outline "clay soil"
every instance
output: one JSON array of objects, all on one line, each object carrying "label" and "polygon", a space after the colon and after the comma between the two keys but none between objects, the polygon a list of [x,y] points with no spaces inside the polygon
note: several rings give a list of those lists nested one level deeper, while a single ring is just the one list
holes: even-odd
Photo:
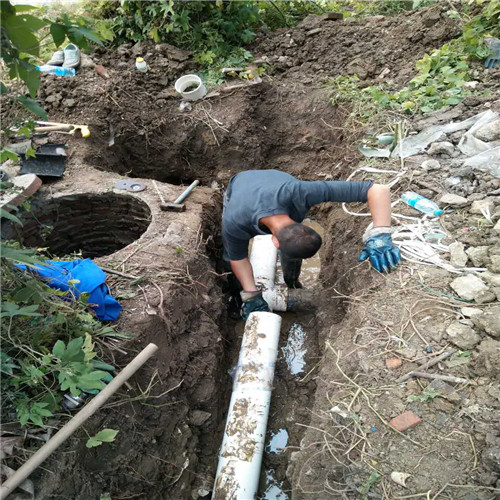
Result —
[{"label": "clay soil", "polygon": [[[111,255],[98,262],[145,279],[135,282],[112,276],[109,283],[125,308],[118,326],[135,334],[133,340],[120,345],[121,352],[103,345],[104,356],[118,366],[124,366],[136,351],[154,341],[161,349],[133,379],[128,387],[48,460],[34,477],[40,498],[88,500],[109,492],[112,498],[187,499],[210,497],[231,386],[230,370],[239,348],[243,324],[228,318],[224,298],[226,286],[221,263],[220,223],[221,189],[233,174],[247,169],[276,168],[308,180],[345,179],[361,161],[356,142],[364,128],[346,121],[350,111],[331,107],[321,79],[355,72],[368,84],[387,68],[385,79],[397,86],[406,84],[413,75],[415,61],[460,33],[456,23],[447,17],[441,4],[408,15],[346,22],[310,17],[294,29],[262,34],[252,50],[271,65],[262,83],[195,102],[191,111],[182,113],[172,87],[177,76],[198,70],[190,54],[170,46],[146,42],[91,54],[94,63],[104,65],[110,78],[103,78],[91,67],[83,68],[75,79],[43,78],[40,96],[51,120],[90,125],[92,137],[66,139],[69,157],[65,179],[51,185],[51,189],[81,192],[112,178],[131,177],[148,183],[149,204],[158,202],[150,178],[171,184],[169,193],[177,193],[175,186],[199,179],[204,187],[193,199],[197,212],[176,216],[177,232],[191,231],[160,257],[142,243],[128,247],[122,258],[136,251],[134,258],[124,262]],[[377,275],[366,263],[357,264],[366,218],[348,216],[338,205],[324,204],[310,215],[325,228],[318,307],[301,319],[309,336],[305,373],[292,378],[281,359],[278,364],[269,428],[270,435],[285,427],[290,436],[287,448],[278,456],[265,454],[264,469],[273,469],[286,499],[350,498],[440,498],[490,500],[498,497],[500,393],[498,387],[498,342],[482,334],[482,340],[497,343],[472,353],[468,365],[444,366],[445,372],[475,380],[460,388],[457,398],[409,403],[408,396],[420,394],[428,382],[412,380],[397,385],[396,379],[449,345],[443,329],[462,304],[445,299],[449,274],[404,263],[390,276]],[[409,409],[421,416],[422,424],[400,435],[386,424],[391,418]],[[91,450],[84,448],[87,437],[105,426],[120,430],[115,443]],[[389,480],[392,471],[410,473],[406,489]],[[142,55],[151,67],[146,75],[134,71],[135,56]],[[464,114],[480,111],[485,98],[459,108]],[[404,365],[395,371],[386,369],[385,359],[400,357]],[[465,221],[451,218],[454,236],[472,221]],[[398,189],[422,189],[409,175]],[[494,89],[496,79],[484,73],[484,81]],[[286,327],[298,318],[284,315]],[[480,188],[493,180],[478,180],[475,186]],[[443,191],[442,185],[434,186],[434,195]]]}]

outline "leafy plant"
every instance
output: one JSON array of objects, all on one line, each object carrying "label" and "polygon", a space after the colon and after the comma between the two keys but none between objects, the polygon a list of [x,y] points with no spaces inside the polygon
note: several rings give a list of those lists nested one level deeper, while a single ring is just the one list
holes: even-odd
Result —
[{"label": "leafy plant", "polygon": [[86,443],[86,447],[89,448],[100,446],[104,442],[113,442],[116,436],[119,431],[107,428],[100,431],[94,436],[90,437]]},{"label": "leafy plant", "polygon": [[421,394],[415,395],[411,395],[408,397],[408,401],[411,402],[432,402],[435,398],[443,396],[433,388],[429,386],[427,386],[422,392]]},{"label": "leafy plant", "polygon": [[359,490],[360,495],[361,494],[363,499],[367,498],[368,494],[373,486],[381,480],[381,475],[377,472],[373,472],[368,478]]},{"label": "leafy plant", "polygon": [[0,325],[2,348],[0,355],[2,418],[6,419],[16,415],[22,425],[32,424],[42,426],[45,420],[60,409],[63,393],[68,392],[74,396],[80,395],[82,391],[93,393],[103,388],[105,383],[112,378],[109,372],[115,368],[98,360],[93,338],[99,336],[116,336],[120,338],[131,338],[126,334],[116,333],[113,327],[102,325],[88,310],[86,294],[82,294],[78,299],[71,289],[65,292],[51,288],[35,274],[17,269],[14,264],[19,262],[28,265],[37,265],[44,262],[34,249],[25,249],[15,242],[2,242],[0,264],[2,276],[2,301],[0,305]]}]

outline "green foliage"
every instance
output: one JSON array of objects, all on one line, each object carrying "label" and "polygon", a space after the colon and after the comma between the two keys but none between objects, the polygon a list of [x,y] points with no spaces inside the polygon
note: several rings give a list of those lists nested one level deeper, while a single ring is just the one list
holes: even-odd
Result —
[{"label": "green foliage", "polygon": [[422,392],[421,394],[416,395],[412,395],[408,397],[408,401],[411,402],[431,402],[437,397],[442,397],[440,393],[435,390],[435,389],[429,386],[427,386]]},{"label": "green foliage", "polygon": [[366,499],[372,487],[381,480],[381,475],[377,472],[373,472],[359,490],[359,492],[362,496],[363,499]]},{"label": "green foliage", "polygon": [[131,41],[135,42],[148,39],[158,42],[168,42],[190,50],[194,50],[204,53],[199,59],[210,66],[215,59],[225,57],[232,52],[233,48],[252,41],[255,36],[253,29],[259,22],[257,7],[251,2],[210,1],[203,2],[189,1],[184,2],[164,1],[160,2],[152,1],[123,0],[119,2],[101,2],[96,5],[92,3],[86,4],[93,14],[109,21],[118,42]]},{"label": "green foliage", "polygon": [[19,244],[11,242],[1,242],[2,301],[0,307],[1,350],[0,355],[2,415],[4,419],[15,412],[22,425],[32,424],[42,426],[45,419],[61,409],[62,394],[69,391],[74,397],[84,392],[94,393],[104,387],[104,383],[111,379],[112,366],[97,360],[93,338],[99,336],[115,336],[128,339],[129,335],[117,333],[113,327],[101,324],[88,310],[87,299],[89,294],[81,294],[77,300],[73,288],[65,292],[51,288],[35,275],[28,271],[21,271],[12,266],[16,262],[31,265],[41,264],[42,260],[34,250],[21,248]]},{"label": "green foliage", "polygon": [[[19,79],[26,85],[30,97],[22,95],[11,98],[12,102],[16,101],[21,104],[32,113],[47,120],[47,115],[34,99],[40,83],[39,73],[35,66],[40,55],[40,32],[47,28],[56,46],[63,44],[67,38],[73,43],[80,47],[87,47],[89,42],[101,44],[100,38],[92,31],[87,28],[83,19],[79,18],[70,18],[67,14],[63,14],[60,19],[53,21],[46,18],[42,18],[40,10],[33,6],[25,5],[12,5],[9,0],[2,0],[0,4],[1,22],[1,57],[6,66],[10,80]],[[2,83],[2,95],[9,92],[9,88]],[[3,128],[13,125],[7,122]]]},{"label": "green foliage", "polygon": [[100,446],[104,442],[113,442],[118,432],[119,431],[107,428],[97,433],[96,435],[89,438],[86,444],[86,447],[89,448]]},{"label": "green foliage", "polygon": [[386,109],[412,114],[418,112],[427,113],[435,111],[445,106],[452,106],[460,103],[471,92],[465,88],[466,82],[470,80],[470,67],[468,61],[487,57],[491,52],[482,40],[485,35],[500,36],[500,0],[495,0],[485,3],[481,12],[469,20],[463,27],[463,35],[426,55],[416,63],[417,75],[409,82],[408,86],[398,91],[392,91],[385,85],[371,86],[361,89],[357,75],[339,77],[329,80],[326,86],[332,90],[331,103],[337,105],[343,102],[349,102],[354,106],[353,115],[364,119],[374,116],[378,111]]}]

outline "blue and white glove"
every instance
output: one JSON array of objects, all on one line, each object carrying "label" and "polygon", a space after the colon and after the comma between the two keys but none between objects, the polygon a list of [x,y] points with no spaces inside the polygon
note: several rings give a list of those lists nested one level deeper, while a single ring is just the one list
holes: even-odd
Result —
[{"label": "blue and white glove", "polygon": [[269,307],[267,303],[264,299],[262,295],[262,291],[258,291],[250,292],[241,291],[240,294],[243,303],[240,312],[242,319],[246,322],[250,314],[251,313],[260,311],[267,312],[269,311]]},{"label": "blue and white glove", "polygon": [[396,268],[397,264],[401,259],[400,250],[393,244],[391,236],[391,228],[383,226],[369,229],[363,235],[364,248],[359,257],[360,262],[369,258],[372,265],[378,272],[385,273]]}]

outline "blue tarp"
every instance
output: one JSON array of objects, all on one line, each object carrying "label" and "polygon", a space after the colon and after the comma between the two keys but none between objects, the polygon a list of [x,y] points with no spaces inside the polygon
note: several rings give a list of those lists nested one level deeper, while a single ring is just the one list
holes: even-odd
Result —
[{"label": "blue tarp", "polygon": [[[82,293],[89,293],[89,303],[96,314],[98,319],[102,321],[112,321],[117,319],[121,311],[122,307],[117,300],[110,295],[109,288],[105,285],[106,276],[105,272],[90,259],[78,259],[71,261],[45,261],[45,265],[28,266],[22,265],[16,265],[19,269],[34,271],[46,280],[49,286],[63,291],[72,290],[77,297]],[[69,283],[70,279],[79,281],[73,285]]]}]

